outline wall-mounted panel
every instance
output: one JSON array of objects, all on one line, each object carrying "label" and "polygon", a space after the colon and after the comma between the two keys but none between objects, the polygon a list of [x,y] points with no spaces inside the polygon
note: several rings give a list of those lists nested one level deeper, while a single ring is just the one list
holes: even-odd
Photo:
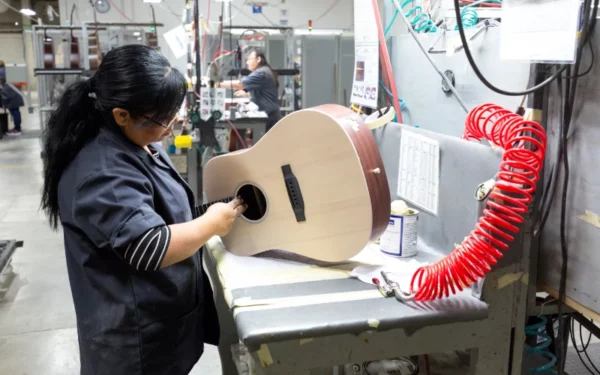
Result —
[{"label": "wall-mounted panel", "polygon": [[[597,216],[600,212],[600,175],[598,171],[598,160],[600,160],[600,110],[598,103],[600,96],[600,65],[596,62],[591,72],[583,78],[579,79],[575,108],[568,147],[568,159],[570,168],[566,212],[566,233],[568,256],[568,266],[566,288],[566,295],[580,304],[600,314],[600,294],[598,290],[598,276],[600,272],[600,227]],[[558,183],[549,217],[541,236],[538,273],[539,282],[558,291],[562,260],[560,236],[560,214],[563,174],[562,167],[558,179]],[[557,85],[553,85],[553,90],[548,105],[548,148],[545,169],[548,173],[554,162],[559,135],[560,101],[555,89]],[[585,48],[581,71],[585,70],[591,62],[589,48]],[[600,30],[596,29],[591,43],[600,39]]]},{"label": "wall-mounted panel", "polygon": [[[406,111],[403,115],[403,122],[433,131],[456,136],[462,135],[466,114],[453,95],[442,92],[442,79],[429,62],[411,35],[406,35],[391,38],[391,60],[399,97],[406,101]],[[499,56],[500,28],[489,28],[474,40],[471,47],[475,59],[482,72],[493,84],[507,90],[516,91],[524,89],[528,83],[529,73],[529,63],[502,61]],[[467,104],[469,109],[481,103],[491,102],[515,111],[522,97],[509,97],[496,94],[481,83],[468,63],[463,50],[451,56],[444,54],[430,54],[443,71],[452,70],[456,81],[455,86]],[[437,38],[437,34],[418,34],[427,50]],[[446,42],[444,36],[435,44],[435,49],[444,49]],[[402,22],[399,18],[396,22]]]}]

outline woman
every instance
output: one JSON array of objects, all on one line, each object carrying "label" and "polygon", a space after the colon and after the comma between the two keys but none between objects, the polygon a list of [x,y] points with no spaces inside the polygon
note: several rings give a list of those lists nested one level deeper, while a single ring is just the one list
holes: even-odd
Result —
[{"label": "woman", "polygon": [[157,143],[170,133],[186,93],[186,81],[182,74],[171,67],[166,59],[152,48],[139,45],[130,45],[110,50],[93,78],[71,85],[62,96],[57,109],[51,114],[44,137],[44,180],[42,204],[54,229],[60,221],[63,228],[68,271],[77,319],[82,374],[139,375],[187,375],[203,352],[203,343],[218,344],[219,327],[209,282],[202,268],[200,248],[214,235],[224,235],[229,232],[235,219],[245,208],[239,198],[228,204],[214,204],[204,216],[194,218],[194,194],[175,169],[164,150]]},{"label": "woman", "polygon": [[17,88],[7,83],[5,78],[0,76],[0,106],[8,110],[13,118],[14,128],[6,133],[10,136],[21,136],[21,121],[22,123],[20,107],[24,106],[24,100]]},{"label": "woman", "polygon": [[268,63],[264,54],[256,50],[250,50],[246,59],[246,64],[251,73],[240,80],[226,81],[216,84],[216,87],[226,88],[236,90],[235,96],[246,96],[248,91],[252,102],[259,106],[259,110],[266,112],[268,117],[265,132],[268,132],[281,118],[278,94],[279,83],[277,74],[273,70]]}]

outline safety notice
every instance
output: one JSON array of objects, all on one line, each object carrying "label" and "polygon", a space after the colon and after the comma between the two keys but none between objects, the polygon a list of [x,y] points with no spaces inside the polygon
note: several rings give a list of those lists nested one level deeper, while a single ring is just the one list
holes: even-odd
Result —
[{"label": "safety notice", "polygon": [[374,11],[371,0],[354,0],[355,65],[352,91],[351,98],[352,103],[372,108],[377,108],[378,83],[379,71],[379,56],[378,33],[377,25]]}]

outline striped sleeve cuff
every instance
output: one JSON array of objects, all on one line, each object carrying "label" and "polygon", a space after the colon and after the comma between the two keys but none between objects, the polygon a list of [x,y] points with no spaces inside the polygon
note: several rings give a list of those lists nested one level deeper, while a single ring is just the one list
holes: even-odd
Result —
[{"label": "striped sleeve cuff", "polygon": [[161,226],[150,230],[143,234],[139,239],[132,243],[127,247],[123,256],[126,262],[137,270],[154,271],[159,269],[166,253],[171,239],[171,232],[169,226]]}]

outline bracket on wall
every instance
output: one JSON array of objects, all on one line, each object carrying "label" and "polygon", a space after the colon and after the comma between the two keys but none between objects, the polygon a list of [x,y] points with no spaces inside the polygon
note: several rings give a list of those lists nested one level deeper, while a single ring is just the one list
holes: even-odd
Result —
[{"label": "bracket on wall", "polygon": [[[455,85],[455,78],[454,74],[452,70],[446,70],[444,73],[444,74],[451,82],[453,87],[457,87]],[[446,81],[447,80],[442,79],[442,89],[446,94],[450,94],[451,92],[451,90]]]}]

